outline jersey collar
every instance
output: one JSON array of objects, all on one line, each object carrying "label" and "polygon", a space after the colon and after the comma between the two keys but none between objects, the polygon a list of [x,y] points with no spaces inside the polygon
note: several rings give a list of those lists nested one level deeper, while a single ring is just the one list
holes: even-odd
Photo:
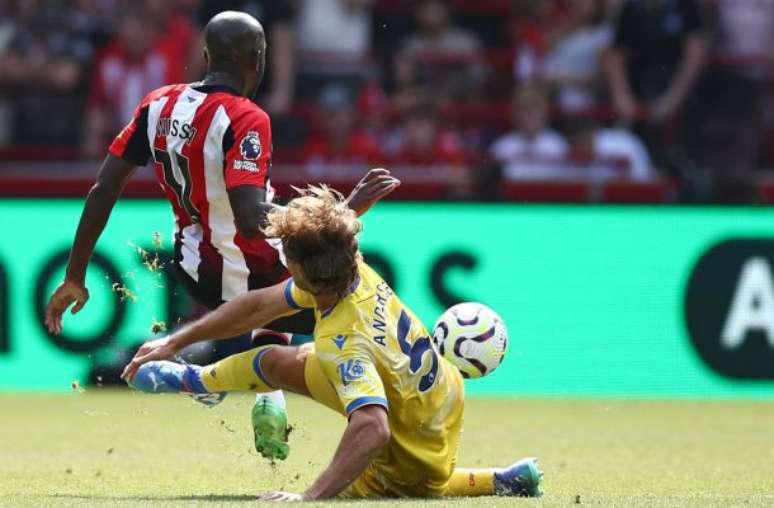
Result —
[{"label": "jersey collar", "polygon": [[220,92],[227,93],[232,95],[239,96],[239,92],[235,89],[227,85],[219,84],[204,84],[200,82],[190,84],[190,86],[195,90],[204,93],[213,93]]}]

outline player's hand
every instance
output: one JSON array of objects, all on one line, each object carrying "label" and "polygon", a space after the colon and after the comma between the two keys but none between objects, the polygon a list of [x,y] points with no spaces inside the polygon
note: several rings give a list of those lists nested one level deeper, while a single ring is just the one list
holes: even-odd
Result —
[{"label": "player's hand", "polygon": [[347,199],[348,206],[356,212],[359,217],[370,209],[375,203],[389,194],[401,184],[400,180],[392,176],[387,169],[377,168],[369,171],[357,184]]},{"label": "player's hand", "polygon": [[258,497],[258,501],[285,502],[298,502],[303,501],[302,495],[294,493],[278,491],[267,493]]},{"label": "player's hand", "polygon": [[126,382],[130,382],[136,374],[140,366],[151,361],[168,360],[172,358],[177,354],[178,349],[168,336],[162,338],[146,342],[139,348],[134,357],[126,366],[121,376]]},{"label": "player's hand", "polygon": [[82,284],[69,280],[65,280],[55,291],[52,295],[47,306],[45,314],[45,323],[50,333],[59,335],[62,331],[62,314],[72,305],[71,314],[77,314],[84,306],[89,298],[89,293],[87,288]]}]

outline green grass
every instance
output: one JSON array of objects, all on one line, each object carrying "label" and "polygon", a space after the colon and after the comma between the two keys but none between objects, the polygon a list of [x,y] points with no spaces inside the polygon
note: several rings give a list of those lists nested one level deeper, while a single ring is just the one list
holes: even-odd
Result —
[{"label": "green grass", "polygon": [[[293,397],[289,401],[293,431],[291,458],[273,467],[252,451],[249,415],[251,396],[233,396],[215,409],[201,408],[183,396],[148,396],[134,393],[93,389],[81,394],[56,395],[0,394],[0,506],[204,506],[255,506],[254,494],[275,489],[301,491],[313,480],[331,457],[345,420],[305,399]],[[629,507],[687,506],[774,506],[774,403],[695,402],[484,400],[468,401],[459,464],[465,466],[501,466],[527,455],[538,455],[545,474],[545,496],[539,500],[487,498],[475,500],[403,501],[400,506],[576,506],[577,497],[582,505]],[[395,502],[339,503],[341,505],[396,506]]]}]

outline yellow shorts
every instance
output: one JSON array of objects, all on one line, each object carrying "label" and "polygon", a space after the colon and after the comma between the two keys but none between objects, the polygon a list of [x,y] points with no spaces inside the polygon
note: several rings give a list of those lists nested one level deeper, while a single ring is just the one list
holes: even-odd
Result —
[{"label": "yellow shorts", "polygon": [[[361,476],[356,479],[340,496],[350,498],[411,497],[440,497],[446,492],[448,481],[455,467],[463,420],[464,404],[464,387],[462,379],[456,368],[444,362],[443,366],[449,389],[450,408],[443,422],[443,432],[432,446],[433,452],[424,446],[422,437],[413,442],[410,437],[401,438],[392,427],[393,438]],[[345,414],[337,395],[318,362],[312,344],[303,346],[302,351],[306,356],[305,371],[305,381],[312,398],[341,414]]]},{"label": "yellow shorts", "polygon": [[[447,493],[448,477],[435,480],[427,478],[417,483],[404,483],[397,481],[388,473],[379,466],[372,463],[354,482],[341,493],[338,497],[353,499],[382,498],[431,498],[442,497]],[[393,468],[399,464],[389,464],[388,467]],[[427,474],[436,474],[436,471],[428,471]]]}]

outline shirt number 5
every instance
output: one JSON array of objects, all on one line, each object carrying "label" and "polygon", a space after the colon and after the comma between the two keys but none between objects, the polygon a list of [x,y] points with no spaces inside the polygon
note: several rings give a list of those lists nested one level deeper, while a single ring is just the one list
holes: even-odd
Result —
[{"label": "shirt number 5", "polygon": [[402,352],[409,357],[409,371],[412,375],[416,375],[422,368],[424,358],[428,352],[432,362],[429,371],[421,377],[418,384],[418,388],[420,392],[425,392],[433,386],[437,375],[438,367],[438,358],[429,337],[421,337],[415,340],[413,344],[409,343],[407,339],[411,328],[411,319],[405,311],[402,311],[399,319],[398,328],[397,339]]}]

